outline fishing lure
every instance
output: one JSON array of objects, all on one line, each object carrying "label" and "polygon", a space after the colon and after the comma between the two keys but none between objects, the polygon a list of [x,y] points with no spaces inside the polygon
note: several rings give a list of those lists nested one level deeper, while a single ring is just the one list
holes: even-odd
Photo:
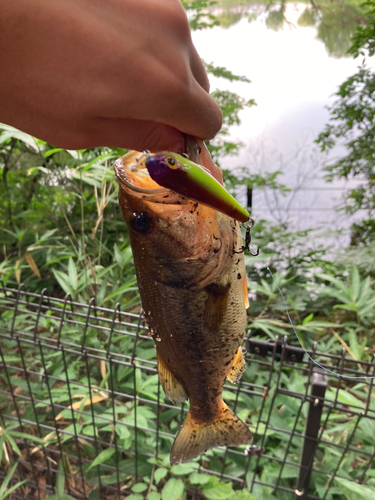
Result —
[{"label": "fishing lure", "polygon": [[242,225],[242,226],[245,230],[245,243],[241,248],[239,251],[235,251],[235,253],[241,253],[247,251],[248,251],[251,256],[258,256],[260,251],[258,247],[255,253],[251,253],[251,230],[254,225],[254,220],[250,218],[248,222],[240,224]]},{"label": "fishing lure", "polygon": [[250,221],[250,214],[209,172],[199,165],[187,158],[179,154],[170,152],[164,152],[151,155],[145,151],[146,159],[145,164],[151,178],[161,186],[169,189],[196,202],[203,204],[229,216],[240,222],[244,223]]}]

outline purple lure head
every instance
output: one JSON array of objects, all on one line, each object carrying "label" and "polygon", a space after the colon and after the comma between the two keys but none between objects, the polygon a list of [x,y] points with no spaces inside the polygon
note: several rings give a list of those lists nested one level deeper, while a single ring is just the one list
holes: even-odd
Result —
[{"label": "purple lure head", "polygon": [[162,179],[168,175],[169,169],[166,163],[164,156],[158,155],[154,155],[156,156],[151,157],[146,160],[146,167],[148,171],[151,178],[156,182],[162,186]]}]

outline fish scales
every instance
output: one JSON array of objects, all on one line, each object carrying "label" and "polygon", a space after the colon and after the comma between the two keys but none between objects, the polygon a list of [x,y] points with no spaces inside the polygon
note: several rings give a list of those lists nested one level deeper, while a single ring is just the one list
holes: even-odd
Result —
[{"label": "fish scales", "polygon": [[[230,364],[234,357],[242,340],[246,315],[243,304],[242,283],[238,276],[244,273],[243,258],[234,257],[236,264],[224,275],[200,290],[185,288],[183,281],[172,286],[150,280],[143,272],[139,273],[138,281],[146,318],[159,353],[176,378],[184,385],[192,406],[206,410],[198,417],[207,421],[215,414],[217,403],[216,397],[221,395],[223,385],[230,368]],[[226,291],[228,283],[228,310],[220,324],[211,329],[207,324],[204,312],[214,285]],[[142,268],[142,260],[137,258],[137,251],[134,255],[136,269]]]},{"label": "fish scales", "polygon": [[132,160],[126,156],[116,162],[115,170],[120,183],[119,198],[122,211],[128,226],[139,288],[146,320],[157,350],[159,377],[164,390],[169,398],[177,402],[190,399],[190,410],[172,448],[171,463],[181,463],[192,459],[213,446],[251,444],[252,436],[245,424],[232,413],[222,400],[223,388],[227,375],[236,380],[241,376],[244,366],[241,349],[246,323],[246,310],[244,294],[244,282],[246,278],[243,253],[237,253],[241,248],[242,241],[238,224],[232,219],[211,208],[195,203],[168,191],[161,194],[143,194],[132,192],[129,186],[121,183],[124,173],[132,183],[142,185],[146,189],[155,188],[153,181],[128,170],[126,165]]}]

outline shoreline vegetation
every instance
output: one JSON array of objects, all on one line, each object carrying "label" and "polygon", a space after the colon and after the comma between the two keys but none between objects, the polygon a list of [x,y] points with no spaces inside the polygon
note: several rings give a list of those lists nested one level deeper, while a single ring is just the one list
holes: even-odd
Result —
[{"label": "shoreline vegetation", "polygon": [[[113,148],[70,151],[55,147],[6,125],[0,125],[0,279],[4,285],[16,289],[23,282],[27,291],[38,294],[45,288],[50,296],[63,299],[68,293],[74,301],[87,305],[93,296],[97,307],[112,308],[138,315],[141,309],[129,240],[117,201],[117,188],[111,164],[126,151]],[[271,269],[287,300],[292,320],[307,349],[317,341],[321,352],[337,354],[344,348],[348,359],[370,362],[375,354],[375,297],[374,154],[372,150],[375,129],[367,126],[374,113],[374,74],[363,72],[343,83],[337,93],[337,101],[330,110],[330,122],[318,141],[323,150],[341,141],[348,153],[329,169],[328,174],[337,178],[354,177],[363,179],[366,188],[351,192],[345,206],[359,217],[352,229],[351,244],[345,248],[327,248],[314,242],[314,230],[294,232],[288,225],[259,219],[252,230],[253,243],[261,248],[261,256],[245,258],[250,304],[247,323],[253,338],[267,340],[288,335],[291,345],[297,345],[290,332],[282,301],[262,259]],[[289,500],[287,493],[275,497],[271,489],[257,485],[252,494],[214,476],[196,472],[187,464],[171,467],[168,462],[170,443],[166,438],[160,450],[161,460],[144,461],[138,473],[144,479],[136,480],[133,463],[128,455],[123,459],[120,484],[133,500],[162,500],[193,499],[197,493],[184,493],[185,488],[201,491],[206,498],[215,500]],[[300,20],[307,26],[318,26],[318,34],[336,57],[347,56],[346,40],[356,33],[356,54],[371,51],[375,37],[373,3],[362,9],[359,2],[334,2],[316,8],[308,2]],[[333,485],[326,500],[366,499],[375,494],[374,463],[366,472],[367,487],[354,482],[366,468],[366,459],[360,455],[360,450],[373,451],[375,424],[373,419],[362,420],[354,430],[354,418],[333,413],[333,424],[325,434],[326,439],[344,446],[351,431],[359,432],[343,466],[343,474],[349,480]],[[0,472],[9,478],[7,492],[0,487],[0,499],[13,497],[9,486],[21,480],[13,464],[33,450],[48,443],[58,449],[58,436],[44,432],[43,438],[30,434],[32,426],[21,429],[17,422],[0,421]],[[213,93],[224,113],[223,131],[209,147],[215,161],[238,152],[240,145],[227,138],[230,127],[240,123],[240,110],[257,104],[232,92],[214,89]],[[27,364],[34,372],[30,388],[35,398],[44,402],[38,425],[55,426],[54,407],[46,405],[49,390],[39,373],[64,378],[61,354],[43,360],[37,348],[27,350]],[[90,369],[99,400],[87,410],[99,416],[108,409],[100,389],[134,391],[133,370],[119,365],[110,382],[108,367],[92,359]],[[134,429],[119,426],[118,434],[86,416],[72,419],[71,410],[64,410],[60,424],[65,430],[77,425],[88,438],[115,439],[123,451],[135,444]],[[239,2],[222,1],[222,17],[212,14],[218,8],[205,0],[184,1],[194,29],[217,24],[229,26],[238,21],[230,8]],[[116,466],[116,454],[70,438],[63,443],[73,455],[79,449],[92,461],[83,468],[91,479],[90,500],[99,499],[94,470],[102,464]],[[265,440],[266,454],[275,460],[261,460],[256,473],[259,480],[277,481],[282,455],[288,445],[288,437],[270,431]],[[155,434],[146,430],[154,427],[159,416],[144,403],[130,401],[121,406],[123,413],[117,417],[126,424],[134,421],[136,411],[140,427],[147,428],[142,436],[145,446],[155,446]],[[277,174],[235,176],[232,172],[223,171],[227,186],[233,193],[241,185],[250,190],[270,189],[281,195],[289,189],[279,182]],[[22,360],[15,341],[0,339],[6,362],[13,366],[11,386],[21,396],[28,393],[28,381],[22,374]],[[314,466],[328,474],[324,484],[318,475],[313,475],[310,493],[322,498],[339,458],[327,448],[319,447]],[[242,453],[229,465],[221,450],[212,450],[205,460],[205,466],[219,475],[222,468],[246,480],[246,458]],[[298,411],[295,404],[283,399],[273,408],[271,418],[275,427],[292,428]],[[71,358],[68,370],[83,409],[90,395],[82,394],[82,384],[87,384],[86,372],[78,358]],[[342,395],[352,404],[362,405],[368,396],[368,385],[341,380]],[[267,17],[270,29],[278,30],[284,25],[283,4],[254,3]],[[70,467],[73,474],[76,466],[65,459],[53,465],[60,471],[50,484],[56,489],[53,499],[68,500],[63,472]],[[251,426],[262,405],[245,393],[239,401],[240,417]],[[151,400],[157,398],[158,385],[156,375],[146,376],[136,370],[137,383]],[[180,424],[180,408],[163,411],[162,429],[174,433]],[[303,393],[307,378],[297,370],[291,370],[282,382],[289,388]],[[243,381],[265,385],[269,371],[248,365]],[[57,404],[70,400],[67,385],[56,383],[50,388]],[[208,64],[211,73],[224,79],[247,81],[245,77]],[[151,340],[144,340],[139,352],[141,359],[153,360],[155,355]],[[116,340],[122,355],[131,356],[133,342],[119,336]],[[285,467],[280,483],[286,487],[295,484],[295,472]],[[19,314],[16,327],[32,332],[32,318]],[[11,414],[14,410],[11,397],[0,400],[0,413]],[[104,348],[94,330],[86,337],[87,345],[93,348]],[[46,320],[42,326],[55,341],[59,333],[53,321]],[[73,343],[80,345],[80,331],[70,327],[66,333]],[[3,311],[0,318],[2,327],[10,328],[13,318],[9,312]],[[36,422],[32,405],[23,404],[24,418]],[[8,380],[0,373],[0,390],[7,391]],[[334,394],[339,382],[330,378],[329,393]],[[298,425],[303,428],[307,414],[302,411]],[[334,31],[325,28],[336,21]],[[227,403],[236,402],[231,392]],[[26,485],[16,485],[22,494]],[[258,438],[265,430],[259,426]],[[374,412],[373,397],[370,408]]]}]

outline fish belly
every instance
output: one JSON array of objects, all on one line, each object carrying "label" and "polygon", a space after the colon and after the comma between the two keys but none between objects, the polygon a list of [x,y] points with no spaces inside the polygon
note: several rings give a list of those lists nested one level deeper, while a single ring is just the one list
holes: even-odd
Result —
[{"label": "fish belly", "polygon": [[[248,444],[252,441],[251,433],[243,422],[235,416],[222,400],[222,390],[233,361],[243,341],[246,323],[246,310],[244,306],[242,283],[238,276],[238,269],[234,269],[233,280],[212,283],[201,290],[191,290],[184,288],[176,288],[140,279],[139,284],[144,311],[158,354],[166,367],[164,372],[174,379],[175,387],[190,400],[190,410],[173,446],[171,454],[171,462],[179,463],[188,461],[214,446]],[[219,307],[226,307],[223,312],[208,314],[208,309],[214,309],[216,299]],[[226,291],[226,296],[223,302],[220,290]],[[172,398],[179,401],[184,399]]]}]

